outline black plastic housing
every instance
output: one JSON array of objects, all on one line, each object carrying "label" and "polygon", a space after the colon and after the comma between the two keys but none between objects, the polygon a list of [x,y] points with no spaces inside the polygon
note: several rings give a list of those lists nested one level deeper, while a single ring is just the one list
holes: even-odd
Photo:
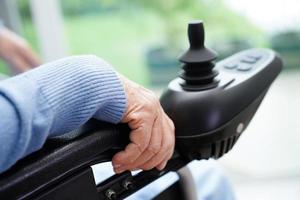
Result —
[{"label": "black plastic housing", "polygon": [[[182,78],[177,78],[170,83],[168,88],[161,97],[161,103],[165,111],[174,122],[176,129],[176,144],[180,154],[184,155],[190,159],[200,159],[212,157],[218,158],[231,149],[239,136],[246,127],[251,119],[268,89],[281,70],[282,66],[282,62],[275,52],[265,49],[251,49],[232,56],[216,64],[216,68],[219,72],[219,76],[215,77],[221,81],[216,88],[198,91],[187,91],[181,86]],[[238,62],[246,56],[260,54],[260,60],[248,71],[239,71],[235,69],[227,69],[225,66],[233,62]]]}]

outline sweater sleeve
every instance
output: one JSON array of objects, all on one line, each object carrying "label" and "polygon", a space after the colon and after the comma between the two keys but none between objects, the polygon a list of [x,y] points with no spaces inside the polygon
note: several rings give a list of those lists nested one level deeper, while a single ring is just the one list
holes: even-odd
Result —
[{"label": "sweater sleeve", "polygon": [[97,119],[113,123],[118,123],[122,117],[126,107],[126,98],[123,87],[115,71],[106,62],[95,56],[74,56],[46,64],[27,72],[9,79],[0,82],[0,173],[12,166],[16,161],[29,154],[41,148],[47,138],[62,135],[84,124],[87,120],[93,117]]}]

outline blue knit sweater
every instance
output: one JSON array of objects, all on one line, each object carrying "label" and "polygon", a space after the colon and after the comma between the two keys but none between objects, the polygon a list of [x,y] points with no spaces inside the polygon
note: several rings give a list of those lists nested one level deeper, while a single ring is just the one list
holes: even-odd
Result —
[{"label": "blue knit sweater", "polygon": [[23,157],[41,148],[48,137],[59,136],[76,128],[83,124],[89,119],[93,117],[97,119],[113,123],[118,123],[122,117],[126,107],[126,98],[123,87],[115,71],[103,60],[95,56],[74,56],[46,64],[27,72],[9,79],[0,82],[0,173],[6,170]]}]

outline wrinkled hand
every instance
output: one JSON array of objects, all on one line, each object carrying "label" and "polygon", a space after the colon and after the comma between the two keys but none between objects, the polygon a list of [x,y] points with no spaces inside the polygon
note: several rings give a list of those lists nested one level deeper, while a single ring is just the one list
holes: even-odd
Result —
[{"label": "wrinkled hand", "polygon": [[124,151],[117,153],[112,160],[115,173],[120,173],[126,170],[133,170],[138,169],[149,170],[155,167],[159,170],[161,170],[166,166],[167,162],[173,154],[175,141],[174,130],[174,125],[170,118],[165,113],[162,108],[158,99],[154,93],[136,84],[120,75],[122,81],[124,85],[127,98],[127,109],[123,118],[122,122],[127,123],[132,130],[130,134],[130,139],[131,143],[127,145]]},{"label": "wrinkled hand", "polygon": [[16,73],[20,73],[28,70],[39,65],[40,64],[40,60],[36,54],[34,53],[25,40],[17,35],[6,28],[1,28],[0,31],[0,57],[1,57],[12,67],[12,71]]}]

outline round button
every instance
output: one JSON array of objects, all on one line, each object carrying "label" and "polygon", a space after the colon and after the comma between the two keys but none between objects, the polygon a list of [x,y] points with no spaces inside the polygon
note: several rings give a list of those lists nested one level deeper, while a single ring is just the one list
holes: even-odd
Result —
[{"label": "round button", "polygon": [[241,134],[244,128],[244,124],[243,123],[239,123],[239,125],[237,127],[236,132],[240,134]]}]

